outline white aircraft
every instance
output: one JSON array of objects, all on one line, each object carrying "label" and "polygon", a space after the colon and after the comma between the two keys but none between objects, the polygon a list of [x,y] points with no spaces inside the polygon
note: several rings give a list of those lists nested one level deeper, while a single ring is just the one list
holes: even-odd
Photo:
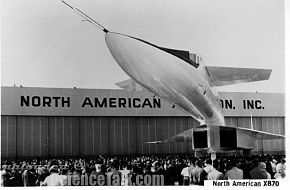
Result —
[{"label": "white aircraft", "polygon": [[[93,19],[80,10],[75,8],[63,1],[68,6],[81,16],[87,21],[96,26],[105,32],[105,41],[113,57],[120,66],[130,77],[144,88],[157,95],[161,98],[181,109],[203,124],[210,126],[225,126],[224,118],[220,104],[220,98],[213,87],[245,82],[250,82],[264,80],[268,80],[271,73],[270,69],[235,68],[229,67],[212,67],[200,65],[197,59],[192,59],[189,52],[181,50],[168,49],[128,35],[109,31]],[[194,129],[190,129],[168,139],[160,141],[148,142],[151,143],[164,143],[190,140]],[[251,129],[241,128],[236,128],[250,133],[253,136],[265,139],[280,138],[284,138],[284,136]]]}]

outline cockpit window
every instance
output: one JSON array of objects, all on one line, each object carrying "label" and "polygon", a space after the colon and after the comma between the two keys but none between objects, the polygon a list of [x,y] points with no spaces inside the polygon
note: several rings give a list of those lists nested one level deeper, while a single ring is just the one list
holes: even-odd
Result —
[{"label": "cockpit window", "polygon": [[139,41],[143,42],[159,49],[164,51],[177,57],[183,60],[196,68],[200,67],[199,66],[199,62],[195,61],[194,62],[191,58],[190,60],[190,55],[189,51],[180,50],[172,49],[161,47],[146,41],[141,39],[130,36],[127,37],[130,37]]}]

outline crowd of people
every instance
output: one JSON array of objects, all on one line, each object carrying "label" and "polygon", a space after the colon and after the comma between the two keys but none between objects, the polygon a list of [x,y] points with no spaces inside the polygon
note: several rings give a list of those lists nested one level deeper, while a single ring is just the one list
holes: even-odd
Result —
[{"label": "crowd of people", "polygon": [[81,178],[87,176],[103,177],[105,183],[93,185],[112,185],[113,176],[120,176],[119,181],[115,185],[132,185],[136,184],[137,176],[151,176],[156,175],[163,176],[164,181],[159,185],[203,185],[205,180],[249,179],[280,179],[285,177],[286,164],[284,155],[259,155],[248,157],[244,157],[237,155],[223,156],[211,161],[208,155],[198,159],[189,155],[160,156],[154,155],[149,156],[129,156],[107,157],[97,156],[93,159],[40,159],[17,161],[1,161],[1,186],[34,186],[73,185],[67,181],[76,178]]}]

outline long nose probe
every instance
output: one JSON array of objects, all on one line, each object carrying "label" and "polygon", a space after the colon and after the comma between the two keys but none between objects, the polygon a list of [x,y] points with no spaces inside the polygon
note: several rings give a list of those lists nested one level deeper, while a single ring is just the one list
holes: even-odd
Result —
[{"label": "long nose probe", "polygon": [[87,21],[89,22],[96,27],[102,30],[103,32],[107,33],[110,31],[108,30],[102,25],[98,22],[94,20],[94,19],[90,17],[85,13],[80,10],[79,9],[72,6],[66,2],[62,0],[63,3],[67,6],[72,9],[80,16],[86,20],[83,21]]}]

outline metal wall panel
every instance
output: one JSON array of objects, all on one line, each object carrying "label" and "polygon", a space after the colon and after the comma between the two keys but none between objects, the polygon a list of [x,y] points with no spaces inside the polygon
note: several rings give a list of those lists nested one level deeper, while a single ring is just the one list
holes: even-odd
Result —
[{"label": "metal wall panel", "polygon": [[[186,118],[180,118],[180,126],[179,131],[180,129],[179,133],[188,129],[187,120]],[[187,153],[188,151],[188,142],[185,142],[181,144],[181,152],[183,153]]]},{"label": "metal wall panel", "polygon": [[97,117],[95,123],[96,124],[100,131],[98,132],[99,134],[98,138],[94,141],[96,142],[97,140],[97,144],[99,144],[99,154],[108,154],[109,150],[109,134],[108,121],[108,117]]},{"label": "metal wall panel", "polygon": [[262,129],[262,121],[261,117],[253,117],[252,121],[253,125],[253,127],[256,131],[257,130],[261,131]]},{"label": "metal wall panel", "polygon": [[64,155],[70,155],[74,156],[79,155],[79,118],[75,117],[63,117],[64,133]]},{"label": "metal wall panel", "polygon": [[[53,116],[49,117],[31,116],[2,116],[1,121],[1,151],[2,157],[44,157],[49,156],[53,157],[58,156],[80,156],[103,154],[147,154],[188,153],[192,153],[192,147],[190,142],[186,143],[154,144],[144,144],[144,142],[162,140],[166,139],[187,129],[199,126],[199,123],[190,117],[65,117]],[[266,131],[285,135],[284,122],[284,117],[252,117],[253,129]],[[258,141],[255,145],[254,152],[285,151],[285,144],[284,140]],[[251,117],[226,117],[226,125],[237,126],[250,127],[251,121]]]},{"label": "metal wall panel", "polygon": [[[169,138],[170,136],[170,132],[169,123],[170,121],[168,117],[163,117],[161,121],[162,121],[162,140],[165,139]],[[170,143],[168,144],[162,144],[162,151],[163,149],[162,153],[170,153]]]},{"label": "metal wall panel", "polygon": [[188,153],[191,149],[191,142],[184,142],[164,144],[146,144],[143,142],[163,140],[175,135],[179,133],[184,130],[188,129],[189,127],[188,123],[193,126],[198,126],[193,121],[189,122],[187,117],[138,117],[136,119],[137,141],[137,154],[156,154],[179,153]]},{"label": "metal wall panel", "polygon": [[121,127],[120,125],[121,131],[121,152],[124,154],[128,154],[129,150],[128,152],[129,148],[128,148],[129,146],[129,130],[128,132],[129,126],[129,121],[128,117],[124,117],[123,119],[121,116]]},{"label": "metal wall panel", "polygon": [[[178,134],[182,132],[182,123],[183,125],[182,120],[182,118],[176,118],[175,121],[175,134]],[[176,152],[179,153],[184,153],[183,150],[183,146],[184,142],[179,142],[174,144],[176,144]]]},{"label": "metal wall panel", "polygon": [[78,127],[80,132],[79,138],[80,144],[80,155],[90,155],[107,154],[108,152],[108,119],[105,117],[80,117],[80,123]]},{"label": "metal wall panel", "polygon": [[250,117],[239,117],[238,120],[238,127],[243,128],[251,128],[251,121]]},{"label": "metal wall panel", "polygon": [[[155,136],[154,140],[156,141],[162,139],[162,117],[156,117],[155,119],[154,117],[155,131]],[[160,144],[155,144],[156,149],[156,153],[163,153],[162,146],[164,145]]]},{"label": "metal wall panel", "polygon": [[17,128],[16,126],[17,132],[16,130],[14,135],[15,135],[17,139],[15,140],[17,148],[17,156],[24,157],[38,157],[45,156],[47,155],[48,147],[47,148],[48,142],[48,122],[47,117],[41,117],[21,116],[17,116]]},{"label": "metal wall panel", "polygon": [[8,157],[12,157],[16,156],[17,151],[16,148],[16,138],[17,140],[16,133],[16,116],[1,116],[1,155],[4,156]]},{"label": "metal wall panel", "polygon": [[33,128],[34,134],[33,138],[35,138],[34,141],[34,142],[36,146],[32,147],[34,148],[33,152],[36,154],[33,154],[40,157],[45,156],[47,156],[48,152],[48,118],[46,117],[33,117]]},{"label": "metal wall panel", "polygon": [[31,117],[19,116],[21,117],[17,117],[17,156],[22,156],[24,157],[33,155],[31,151],[33,146],[31,143],[31,138],[33,137],[31,129],[32,120]]},{"label": "metal wall panel", "polygon": [[[156,141],[156,137],[155,139],[156,133],[156,120],[153,118],[148,118],[148,139],[146,140],[151,141]],[[154,153],[154,154],[158,153],[157,150],[156,144],[148,144],[149,149],[149,153]]]},{"label": "metal wall panel", "polygon": [[[274,127],[273,128],[273,133],[280,134],[281,130],[280,131],[281,127],[280,125],[279,122],[280,124],[279,118],[273,118],[273,126],[276,126]],[[279,150],[281,149],[281,145],[282,145],[281,139],[276,139],[278,140],[274,140],[274,150]]]},{"label": "metal wall panel", "polygon": [[114,152],[111,153],[116,154],[122,154],[122,136],[121,131],[122,131],[121,129],[122,117],[114,117],[113,120],[115,121],[114,126],[114,131],[115,141],[114,141],[115,143],[114,148],[115,146]]},{"label": "metal wall panel", "polygon": [[78,118],[70,117],[49,117],[48,120],[49,145],[48,156],[74,156],[79,154],[79,122]]},{"label": "metal wall panel", "polygon": [[32,131],[32,136],[31,138],[33,146],[32,149],[32,155],[41,156],[41,137],[42,139],[41,132],[41,117],[33,117],[31,118],[32,120],[32,127],[31,125]]},{"label": "metal wall panel", "polygon": [[[175,135],[176,133],[176,118],[171,117],[169,118],[168,119],[168,124],[169,136],[167,137],[171,137]],[[170,150],[169,148],[169,153],[175,153],[177,150],[177,143],[169,143],[170,147],[169,145]]]},{"label": "metal wall panel", "polygon": [[57,156],[61,155],[60,149],[61,150],[62,150],[62,146],[61,142],[63,140],[59,138],[62,136],[62,130],[60,130],[62,126],[58,125],[60,124],[60,117],[49,117],[49,152],[49,156]]},{"label": "metal wall panel", "polygon": [[55,134],[54,134],[56,138],[55,139],[55,151],[56,149],[55,155],[59,156],[61,155],[65,155],[65,149],[66,145],[64,143],[65,136],[64,119],[63,117],[53,117],[55,118],[54,123]]},{"label": "metal wall panel", "polygon": [[[270,129],[269,123],[269,119],[267,118],[262,118],[262,130],[268,132],[269,132],[269,127]],[[263,151],[264,151],[268,150],[271,146],[272,142],[272,140],[264,140],[263,143]]]},{"label": "metal wall panel", "polygon": [[25,120],[28,120],[29,117],[19,116],[17,116],[17,134],[16,132],[17,138],[17,142],[16,140],[17,146],[16,144],[17,148],[17,156],[23,157],[24,155],[25,157],[25,152],[24,147],[25,149],[25,139],[27,139],[27,137],[25,137],[25,133],[27,129],[25,127]]},{"label": "metal wall panel", "polygon": [[122,122],[122,141],[123,139],[122,148],[123,154],[132,154],[136,153],[136,127],[135,125],[136,119],[131,117],[123,117]]},{"label": "metal wall panel", "polygon": [[[277,128],[278,132],[278,134],[281,134],[286,135],[285,132],[285,122],[284,118],[277,118],[277,125],[281,127]],[[280,140],[280,146],[279,150],[283,150],[287,149],[285,147],[285,139],[281,140],[283,139],[279,140],[276,141],[279,142]]]},{"label": "metal wall panel", "polygon": [[143,126],[142,119],[141,117],[136,117],[136,137],[135,141],[137,145],[136,148],[136,153],[139,154],[143,154],[144,150],[143,152],[143,148],[144,144],[141,142],[145,141],[142,139],[144,138],[143,135],[142,124]]},{"label": "metal wall panel", "polygon": [[[253,125],[253,129],[261,131],[262,129],[262,118],[260,117],[253,117],[253,121],[252,119]],[[259,140],[257,142],[256,140],[254,144],[255,146],[254,151],[261,151],[259,152],[263,151],[263,141]]]},{"label": "metal wall panel", "polygon": [[[148,142],[149,140],[148,135],[149,137],[149,121],[147,117],[142,117],[140,118],[141,120],[141,127],[139,129],[141,130],[142,138],[141,144],[143,145],[143,152],[141,153],[146,154],[150,153],[150,149],[149,144],[145,144],[144,142]],[[139,140],[138,138],[137,140]]]},{"label": "metal wall panel", "polygon": [[[264,117],[266,118],[262,118],[262,130],[265,131],[280,134],[285,135],[284,118],[268,117]],[[263,143],[263,151],[274,151],[285,150],[285,140],[281,139],[277,139],[273,140],[264,140]]]},{"label": "metal wall panel", "polygon": [[129,120],[129,150],[128,150],[130,154],[136,154],[137,152],[137,141],[136,143],[137,135],[136,119],[137,120],[135,117],[130,117]]},{"label": "metal wall panel", "polygon": [[225,122],[226,126],[238,127],[238,118],[236,117],[225,117]]},{"label": "metal wall panel", "polygon": [[92,126],[92,122],[90,118],[88,117],[81,117],[80,120],[80,124],[79,128],[80,132],[80,154],[83,155],[92,155],[93,153],[93,142],[93,138],[92,131],[93,133]]},{"label": "metal wall panel", "polygon": [[118,133],[117,132],[116,125],[117,127],[120,123],[121,122],[117,119],[119,118],[109,118],[108,123],[108,128],[109,130],[108,135],[108,139],[109,153],[112,154],[116,154],[116,152],[120,151],[118,150],[117,149],[118,143],[120,143],[120,137]]}]

